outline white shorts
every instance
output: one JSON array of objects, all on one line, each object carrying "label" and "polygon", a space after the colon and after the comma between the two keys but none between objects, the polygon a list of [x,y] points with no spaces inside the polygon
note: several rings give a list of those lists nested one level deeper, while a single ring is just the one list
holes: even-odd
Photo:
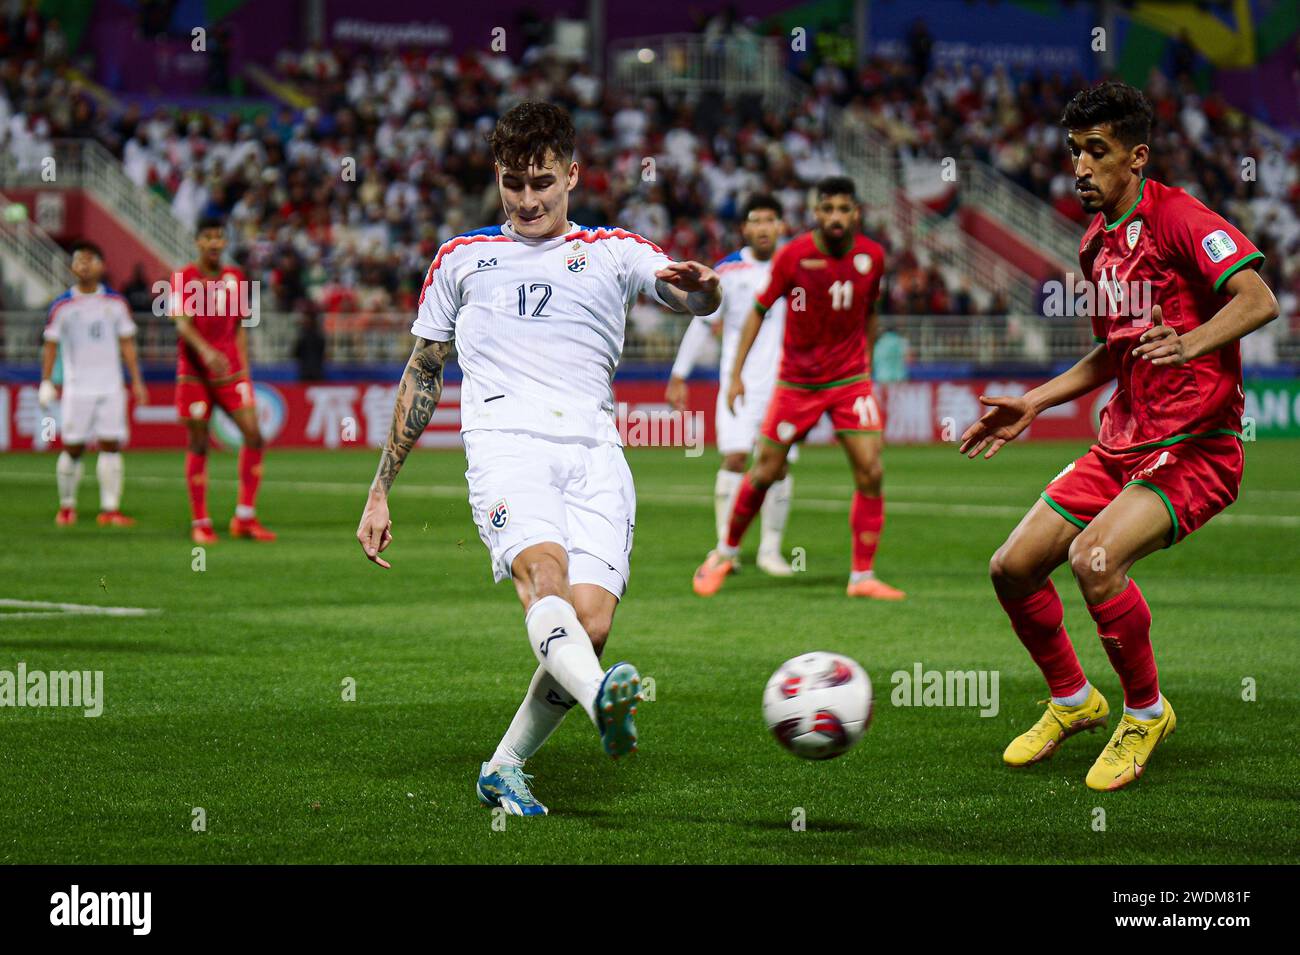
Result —
[{"label": "white shorts", "polygon": [[61,400],[62,438],[63,444],[82,445],[93,439],[104,441],[125,441],[127,437],[127,403],[125,390],[107,394],[80,394],[69,392],[65,387]]},{"label": "white shorts", "polygon": [[[737,401],[737,413],[733,414],[727,407],[725,382],[718,392],[715,420],[718,452],[723,455],[740,453],[751,454],[760,436],[761,429],[774,389],[774,385],[763,392],[751,392],[747,385],[745,394]],[[788,460],[797,460],[797,447],[791,447],[788,456]]]},{"label": "white shorts", "polygon": [[466,473],[471,509],[481,537],[490,552],[496,582],[510,578],[512,561],[525,548],[543,542],[558,542],[569,555],[569,583],[597,584],[621,599],[627,584],[635,521],[635,488],[620,446],[577,438],[556,438],[519,431],[475,430],[463,433],[468,466]]}]

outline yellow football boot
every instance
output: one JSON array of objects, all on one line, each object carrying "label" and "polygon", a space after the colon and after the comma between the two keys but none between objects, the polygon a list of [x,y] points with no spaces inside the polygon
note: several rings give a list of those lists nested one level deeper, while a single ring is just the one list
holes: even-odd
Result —
[{"label": "yellow football boot", "polygon": [[1107,745],[1085,778],[1089,789],[1107,791],[1119,789],[1137,780],[1143,773],[1156,746],[1175,731],[1176,716],[1168,700],[1161,695],[1165,710],[1159,718],[1151,720],[1140,720],[1128,714],[1124,715]]},{"label": "yellow football boot", "polygon": [[1086,730],[1092,730],[1107,723],[1110,710],[1106,699],[1094,686],[1085,702],[1075,707],[1060,706],[1048,700],[1046,710],[1033,727],[1013,740],[1004,751],[1003,758],[1007,765],[1018,767],[1027,766],[1050,757],[1065,738]]}]

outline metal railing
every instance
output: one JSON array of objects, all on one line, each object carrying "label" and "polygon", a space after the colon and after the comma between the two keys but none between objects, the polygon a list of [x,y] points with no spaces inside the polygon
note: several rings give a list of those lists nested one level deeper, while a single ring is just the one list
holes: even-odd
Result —
[{"label": "metal railing", "polygon": [[[35,223],[25,219],[17,222],[0,221],[0,256],[16,260],[39,284],[44,298],[51,299],[64,291],[73,279],[69,270],[69,256]],[[8,208],[12,202],[0,193],[0,209]]]},{"label": "metal railing", "polygon": [[610,47],[609,68],[616,85],[629,92],[673,91],[690,93],[705,89],[715,90],[727,97],[748,94],[767,96],[785,77],[785,49],[780,39],[749,35],[712,39],[696,34],[668,34],[648,38],[614,42]]},{"label": "metal railing", "polygon": [[[882,329],[899,333],[907,342],[909,360],[915,363],[963,362],[975,367],[1014,364],[1050,365],[1078,358],[1094,345],[1086,319],[1049,319],[1030,314],[961,316],[917,315],[881,316]],[[320,321],[326,344],[326,363],[333,368],[404,364],[412,349],[410,314],[326,315]],[[634,312],[626,331],[622,365],[667,364],[674,359],[688,316],[653,312]],[[41,355],[44,311],[0,311],[0,364],[36,367]],[[263,312],[257,325],[248,330],[250,358],[254,365],[292,362],[300,328],[299,316],[287,313]],[[176,335],[172,321],[145,311],[135,315],[138,348],[143,362],[165,366],[175,361]],[[1281,340],[1279,360],[1300,361],[1300,335]]]},{"label": "metal railing", "polygon": [[1045,202],[980,161],[969,160],[960,164],[961,199],[979,207],[1024,237],[1027,242],[1049,258],[1063,272],[1077,268],[1079,247],[1083,229]]},{"label": "metal railing", "polygon": [[97,141],[86,139],[56,140],[53,144],[53,165],[48,172],[43,168],[24,168],[12,155],[0,153],[0,181],[7,185],[34,188],[80,188],[91,194],[115,214],[170,267],[179,266],[193,256],[193,240],[187,229],[176,219],[167,203],[154,193],[136,184],[125,174],[120,163]]}]

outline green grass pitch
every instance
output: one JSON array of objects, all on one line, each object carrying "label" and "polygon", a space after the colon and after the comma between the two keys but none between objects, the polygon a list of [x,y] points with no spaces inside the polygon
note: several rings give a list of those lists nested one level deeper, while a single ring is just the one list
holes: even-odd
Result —
[{"label": "green grass pitch", "polygon": [[[784,582],[747,569],[710,602],[692,596],[689,577],[711,543],[714,453],[691,459],[672,449],[628,452],[640,494],[631,588],[618,614],[607,659],[630,658],[655,682],[655,699],[640,709],[641,753],[611,764],[580,714],[574,714],[529,766],[550,818],[509,820],[501,831],[473,796],[478,763],[491,753],[534,669],[512,587],[492,585],[487,558],[468,513],[460,452],[416,452],[394,491],[393,571],[368,565],[352,537],[377,455],[369,450],[269,452],[259,512],[282,539],[272,546],[224,539],[236,486],[233,454],[212,456],[212,508],[224,540],[207,551],[205,571],[192,570],[180,453],[128,453],[125,506],[141,523],[128,531],[96,527],[93,465],[87,466],[78,527],[56,530],[53,456],[0,458],[0,598],[159,609],[147,617],[0,616],[0,668],[103,670],[106,701],[99,719],[66,709],[0,709],[0,862],[370,862],[557,863],[620,860],[644,863],[813,862],[1298,862],[1295,794],[1300,755],[1293,732],[1299,699],[1300,441],[1248,444],[1245,488],[1236,506],[1175,548],[1143,561],[1135,572],[1151,604],[1163,688],[1179,711],[1179,728],[1139,784],[1119,794],[1092,794],[1082,782],[1106,735],[1074,737],[1052,761],[1023,772],[1001,766],[1001,748],[1037,717],[1045,689],[1002,615],[987,579],[987,560],[1042,487],[1082,446],[1018,443],[991,462],[968,462],[948,447],[886,449],[887,522],[877,569],[910,596],[895,606],[846,599],[848,472],[838,448],[810,449],[798,464],[787,548],[804,548],[808,570]],[[861,661],[876,685],[875,721],[862,743],[843,759],[805,763],[781,751],[762,726],[759,697],[767,677],[782,660],[811,649],[839,650]],[[974,709],[892,706],[892,672],[924,668],[1000,672],[1000,711],[986,719]],[[1068,570],[1056,573],[1068,624],[1088,673],[1118,709],[1120,692]],[[344,679],[355,679],[356,701],[343,701]],[[194,808],[206,813],[206,831],[193,831]],[[1256,681],[1256,700],[1242,700],[1245,679]]]}]

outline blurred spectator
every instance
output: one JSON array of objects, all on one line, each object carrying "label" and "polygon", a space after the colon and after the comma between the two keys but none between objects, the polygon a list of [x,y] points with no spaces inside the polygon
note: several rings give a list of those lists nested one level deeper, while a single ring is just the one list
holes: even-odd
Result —
[{"label": "blurred spectator", "polygon": [[320,381],[324,379],[324,366],[326,351],[326,339],[321,329],[319,315],[315,306],[304,302],[300,309],[299,332],[293,348],[293,355],[298,367],[298,380],[303,381]]}]

